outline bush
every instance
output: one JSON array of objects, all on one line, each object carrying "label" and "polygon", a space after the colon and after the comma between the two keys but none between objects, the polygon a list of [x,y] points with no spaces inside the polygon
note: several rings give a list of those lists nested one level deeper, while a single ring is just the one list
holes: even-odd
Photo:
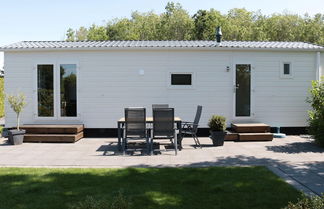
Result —
[{"label": "bush", "polygon": [[225,131],[226,129],[226,118],[222,116],[216,115],[212,115],[212,116],[209,121],[208,124],[209,127],[211,131]]},{"label": "bush", "polygon": [[322,77],[321,81],[312,81],[312,89],[311,87],[310,92],[311,96],[306,100],[311,104],[312,108],[312,109],[309,113],[309,133],[315,138],[315,142],[324,147],[324,95],[324,77]]},{"label": "bush", "polygon": [[309,197],[304,196],[300,199],[299,199],[297,203],[293,203],[289,202],[287,207],[283,208],[286,209],[323,209],[324,207],[324,195],[322,195],[322,197],[317,196],[313,196],[309,198]]},{"label": "bush", "polygon": [[4,116],[4,78],[2,78],[4,77],[0,78],[0,118]]},{"label": "bush", "polygon": [[87,196],[84,201],[79,202],[70,206],[69,208],[72,209],[129,209],[130,207],[130,203],[128,199],[124,196],[122,192],[119,192],[117,196],[113,199],[112,203],[107,202],[109,201],[101,200],[97,200],[93,197],[91,196]]}]

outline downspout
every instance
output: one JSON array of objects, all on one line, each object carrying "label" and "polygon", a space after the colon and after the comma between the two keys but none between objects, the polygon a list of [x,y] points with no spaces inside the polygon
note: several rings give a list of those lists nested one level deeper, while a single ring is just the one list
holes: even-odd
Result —
[{"label": "downspout", "polygon": [[321,75],[321,56],[320,52],[317,52],[316,61],[316,80],[319,81],[320,81]]}]

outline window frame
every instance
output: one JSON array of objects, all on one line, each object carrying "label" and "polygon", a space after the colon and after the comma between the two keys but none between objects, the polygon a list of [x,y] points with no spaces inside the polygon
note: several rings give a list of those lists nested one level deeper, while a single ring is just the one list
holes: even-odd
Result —
[{"label": "window frame", "polygon": [[[195,77],[196,77],[194,72],[190,72],[186,71],[185,72],[175,71],[170,71],[168,74],[167,83],[169,84],[167,85],[169,89],[194,89],[195,87]],[[175,74],[187,74],[191,75],[191,85],[172,85],[172,75],[174,75]]]},{"label": "window frame", "polygon": [[[293,63],[290,61],[282,61],[280,64],[280,78],[283,79],[292,79],[293,77]],[[289,64],[290,68],[289,69],[289,74],[285,74],[284,72],[284,68],[285,64]]]},{"label": "window frame", "polygon": [[[81,118],[80,95],[80,84],[79,86],[80,80],[80,70],[79,61],[74,59],[64,59],[56,61],[50,59],[47,61],[42,61],[34,62],[33,67],[34,65],[34,79],[33,77],[34,83],[34,88],[33,93],[34,91],[33,100],[34,111],[33,113],[35,122],[36,121],[42,122],[47,121],[51,122],[56,120],[65,121],[74,121],[78,122]],[[60,102],[60,65],[62,64],[75,64],[76,66],[76,76],[77,76],[76,80],[77,86],[76,84],[77,102],[77,116],[69,117],[61,116]],[[38,65],[53,65],[54,77],[54,116],[52,117],[39,117],[38,114],[38,105],[37,78],[38,80],[37,73]]]}]

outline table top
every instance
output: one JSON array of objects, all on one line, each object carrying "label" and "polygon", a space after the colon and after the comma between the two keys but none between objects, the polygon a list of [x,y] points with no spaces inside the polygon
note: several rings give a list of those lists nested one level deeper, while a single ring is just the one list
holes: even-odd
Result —
[{"label": "table top", "polygon": [[[150,122],[148,123],[153,122],[153,117],[146,117],[146,122]],[[174,117],[174,121],[177,122],[181,122],[182,121],[180,117]],[[118,122],[125,122],[125,118],[123,117],[119,119]]]}]

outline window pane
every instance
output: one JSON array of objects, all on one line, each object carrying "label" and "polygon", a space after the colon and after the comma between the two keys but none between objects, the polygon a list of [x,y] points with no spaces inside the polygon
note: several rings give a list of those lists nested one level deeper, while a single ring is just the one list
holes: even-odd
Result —
[{"label": "window pane", "polygon": [[53,117],[54,115],[54,94],[53,81],[54,83],[53,76],[53,65],[38,65],[37,70],[37,77],[38,105],[38,116],[41,117]]},{"label": "window pane", "polygon": [[190,74],[172,74],[171,77],[171,85],[191,85],[192,83],[192,75]]},{"label": "window pane", "polygon": [[250,116],[251,114],[251,67],[252,66],[248,65],[238,64],[240,65],[236,65],[236,116]]},{"label": "window pane", "polygon": [[76,117],[77,115],[77,85],[76,80],[77,82],[76,75],[77,77],[76,70],[76,65],[74,64],[64,64],[60,65],[60,80],[61,110],[61,116],[68,117]]},{"label": "window pane", "polygon": [[290,73],[290,64],[286,63],[285,65],[284,63],[284,75],[289,75]]}]

